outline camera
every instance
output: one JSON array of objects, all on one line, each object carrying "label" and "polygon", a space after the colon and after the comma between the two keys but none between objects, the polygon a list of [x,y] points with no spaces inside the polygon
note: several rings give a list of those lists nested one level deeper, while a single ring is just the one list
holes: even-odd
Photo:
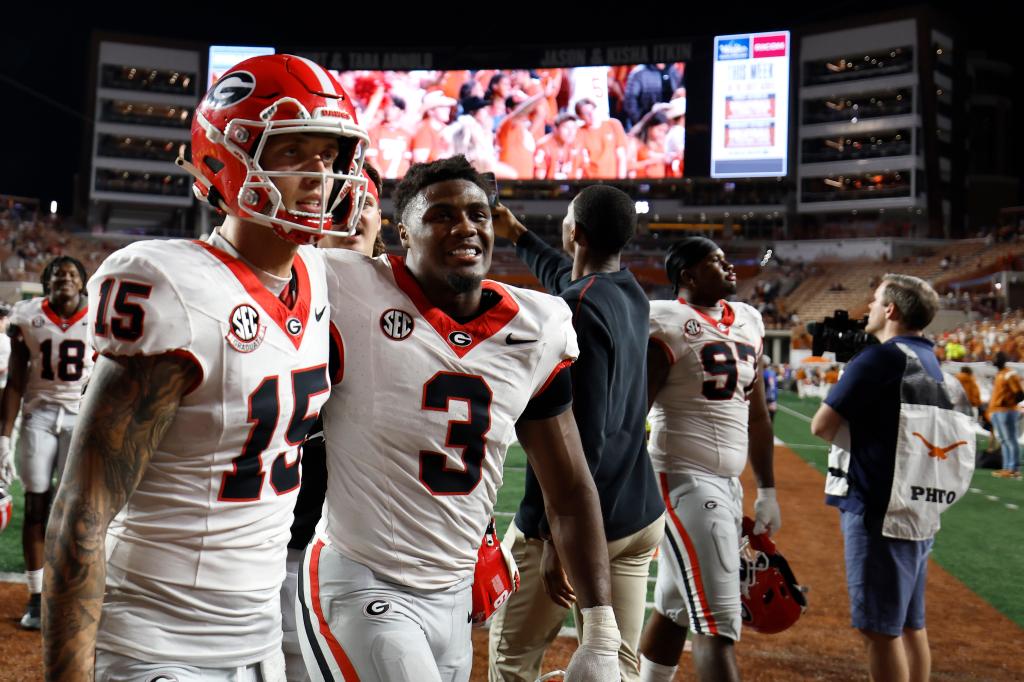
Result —
[{"label": "camera", "polygon": [[827,317],[820,323],[814,322],[807,324],[807,331],[813,336],[812,353],[818,357],[829,350],[834,353],[838,362],[847,362],[857,353],[865,347],[878,343],[877,339],[872,335],[864,331],[867,323],[867,316],[859,320],[850,320],[848,310],[835,310],[832,317]]}]

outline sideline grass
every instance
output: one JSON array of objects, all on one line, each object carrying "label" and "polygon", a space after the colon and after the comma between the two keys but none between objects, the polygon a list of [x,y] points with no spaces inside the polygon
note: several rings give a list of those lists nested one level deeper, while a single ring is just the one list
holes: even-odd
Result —
[{"label": "sideline grass", "polygon": [[8,572],[12,573],[23,572],[24,568],[21,539],[24,514],[24,497],[20,482],[14,482],[10,491],[13,497],[14,505],[14,513],[7,529],[0,533],[0,573]]}]

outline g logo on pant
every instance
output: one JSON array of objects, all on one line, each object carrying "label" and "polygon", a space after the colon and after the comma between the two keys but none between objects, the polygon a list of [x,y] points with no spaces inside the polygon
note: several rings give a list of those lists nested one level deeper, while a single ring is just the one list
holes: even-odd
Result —
[{"label": "g logo on pant", "polygon": [[385,614],[390,610],[391,606],[389,602],[385,600],[381,600],[373,600],[367,603],[364,608],[363,611],[366,616],[380,616]]}]

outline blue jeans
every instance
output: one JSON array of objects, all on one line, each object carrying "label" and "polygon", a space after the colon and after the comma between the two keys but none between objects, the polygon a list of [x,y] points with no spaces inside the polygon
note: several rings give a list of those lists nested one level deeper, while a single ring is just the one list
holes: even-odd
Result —
[{"label": "blue jeans", "polygon": [[1018,428],[1019,414],[1015,409],[1003,412],[996,412],[992,414],[991,421],[998,437],[1000,442],[1003,460],[1003,468],[1012,471],[1019,471],[1019,455]]}]

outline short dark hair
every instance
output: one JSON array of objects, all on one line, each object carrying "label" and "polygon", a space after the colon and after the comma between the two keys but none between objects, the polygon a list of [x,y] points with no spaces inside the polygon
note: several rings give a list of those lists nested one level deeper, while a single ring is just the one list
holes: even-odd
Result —
[{"label": "short dark hair", "polygon": [[702,236],[686,237],[671,244],[667,249],[665,264],[667,278],[673,287],[674,295],[677,295],[682,286],[681,275],[682,271],[695,265],[719,248],[715,242]]},{"label": "short dark hair", "polygon": [[395,217],[398,222],[403,222],[405,211],[410,203],[424,188],[437,183],[453,180],[464,180],[474,183],[484,192],[485,196],[489,196],[492,190],[481,175],[462,154],[426,163],[416,163],[411,166],[396,188],[394,196]]},{"label": "short dark hair", "polygon": [[609,185],[591,185],[580,192],[573,201],[573,211],[576,225],[584,234],[590,247],[603,254],[614,254],[620,252],[636,232],[637,216],[633,199],[620,189]]},{"label": "short dark hair", "polygon": [[378,196],[382,196],[383,190],[382,178],[379,172],[369,161],[364,162],[363,169],[376,188]]},{"label": "short dark hair", "polygon": [[937,294],[928,282],[913,276],[901,274],[888,273],[881,279],[885,284],[881,301],[883,305],[894,304],[900,315],[901,321],[906,328],[917,331],[922,330],[931,322],[937,312],[939,303]]},{"label": "short dark hair", "polygon": [[41,274],[40,279],[43,289],[44,295],[49,295],[50,291],[49,282],[55,270],[64,264],[70,263],[76,268],[83,284],[82,293],[85,294],[85,285],[88,279],[85,267],[80,261],[71,256],[63,255],[51,260],[45,267]]}]

